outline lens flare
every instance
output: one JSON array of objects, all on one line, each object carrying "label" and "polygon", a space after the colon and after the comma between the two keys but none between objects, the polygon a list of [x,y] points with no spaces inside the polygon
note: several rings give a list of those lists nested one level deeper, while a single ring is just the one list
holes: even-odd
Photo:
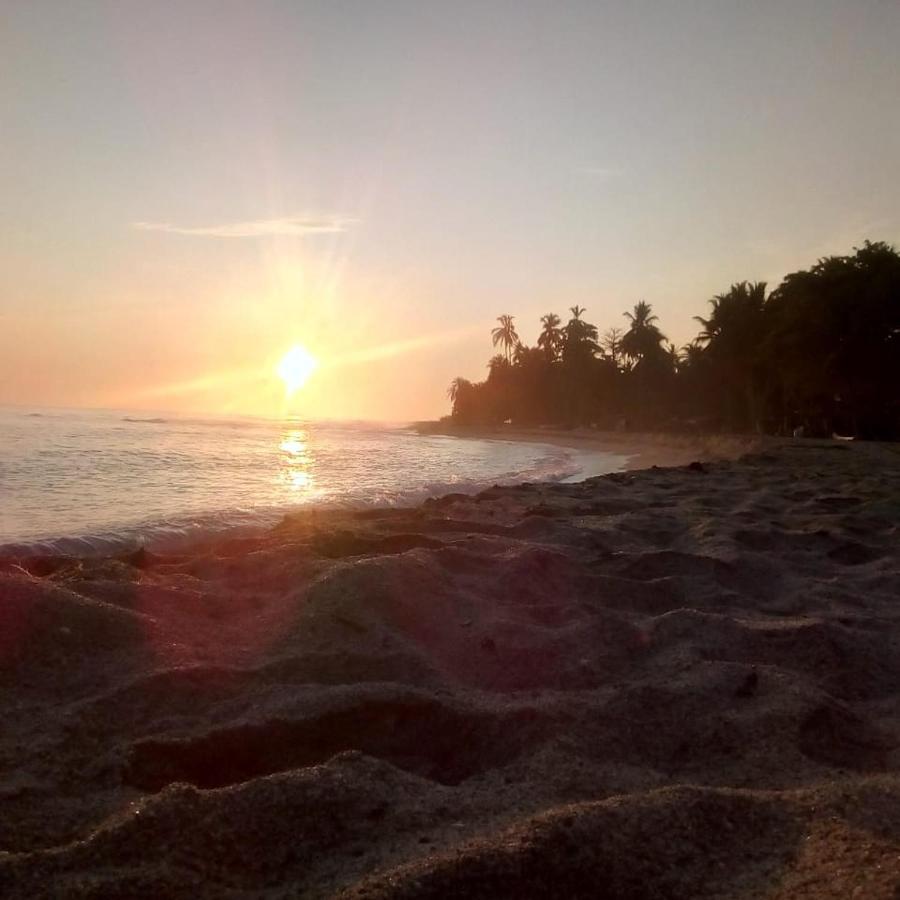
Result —
[{"label": "lens flare", "polygon": [[295,345],[283,356],[276,371],[284,383],[289,396],[305,385],[309,378],[318,366],[318,362],[307,349],[299,345]]}]

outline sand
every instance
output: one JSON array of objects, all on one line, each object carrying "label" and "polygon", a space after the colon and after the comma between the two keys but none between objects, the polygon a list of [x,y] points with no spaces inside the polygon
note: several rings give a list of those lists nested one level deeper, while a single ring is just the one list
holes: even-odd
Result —
[{"label": "sand", "polygon": [[139,553],[119,559],[4,559],[0,563],[0,897],[326,897],[897,898],[900,884],[900,448],[799,441],[733,460],[621,473],[576,484],[492,488],[474,497],[449,495],[416,509],[297,515],[263,536],[201,543],[176,557]]},{"label": "sand", "polygon": [[669,467],[686,465],[695,460],[735,459],[751,450],[780,445],[783,441],[761,436],[648,432],[605,431],[587,427],[563,428],[544,426],[466,426],[444,421],[424,421],[415,425],[420,434],[452,436],[456,438],[538,443],[578,450],[578,458],[583,474],[591,475],[607,474],[610,453],[621,460],[620,469],[628,471],[654,467]]}]

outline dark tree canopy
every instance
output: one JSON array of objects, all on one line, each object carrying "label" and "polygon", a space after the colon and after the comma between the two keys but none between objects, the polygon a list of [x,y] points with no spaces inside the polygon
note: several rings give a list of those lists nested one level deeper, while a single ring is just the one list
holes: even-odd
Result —
[{"label": "dark tree canopy", "polygon": [[511,315],[500,316],[491,340],[504,352],[490,360],[487,380],[478,383],[456,378],[449,388],[453,420],[465,424],[513,423],[789,433],[800,427],[809,435],[845,434],[869,438],[900,439],[900,254],[887,243],[867,241],[850,255],[822,258],[809,269],[791,273],[767,296],[765,283],[742,281],[710,299],[707,316],[695,316],[702,329],[695,339],[679,351],[667,341],[650,304],[641,300],[626,314],[628,329],[608,328],[601,339],[580,305],[572,306],[567,324],[553,312],[542,316],[535,348],[521,343]]}]

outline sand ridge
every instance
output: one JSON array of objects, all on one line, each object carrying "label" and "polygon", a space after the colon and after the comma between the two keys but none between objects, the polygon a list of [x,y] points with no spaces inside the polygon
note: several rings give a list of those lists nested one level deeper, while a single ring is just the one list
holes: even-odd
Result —
[{"label": "sand ridge", "polygon": [[3,896],[692,897],[895,897],[900,880],[900,612],[900,454],[890,446],[796,442],[734,460],[622,473],[571,485],[521,485],[437,498],[415,509],[303,514],[258,537],[209,541],[174,557],[142,552],[115,559],[7,559],[0,562],[0,799],[0,892]]}]

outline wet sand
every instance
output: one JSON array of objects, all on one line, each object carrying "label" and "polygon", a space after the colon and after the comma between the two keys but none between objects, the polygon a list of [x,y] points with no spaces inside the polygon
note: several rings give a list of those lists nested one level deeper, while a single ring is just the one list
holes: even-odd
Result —
[{"label": "wet sand", "polygon": [[175,557],[140,553],[117,559],[0,560],[0,895],[7,897],[439,897],[894,898],[900,881],[900,451],[896,446],[795,442],[733,460],[621,473],[576,484],[492,488],[474,497],[448,495],[415,509],[298,515],[259,537],[205,542]]},{"label": "wet sand", "polygon": [[588,475],[605,474],[605,471],[593,472],[590,455],[595,454],[602,467],[610,454],[622,457],[622,470],[634,470],[653,467],[686,465],[695,460],[734,459],[752,450],[781,444],[777,439],[739,435],[700,435],[657,432],[648,433],[640,432],[606,431],[590,428],[562,428],[511,426],[462,426],[439,421],[417,423],[417,429],[421,434],[444,435],[461,438],[539,443],[579,450]]}]

